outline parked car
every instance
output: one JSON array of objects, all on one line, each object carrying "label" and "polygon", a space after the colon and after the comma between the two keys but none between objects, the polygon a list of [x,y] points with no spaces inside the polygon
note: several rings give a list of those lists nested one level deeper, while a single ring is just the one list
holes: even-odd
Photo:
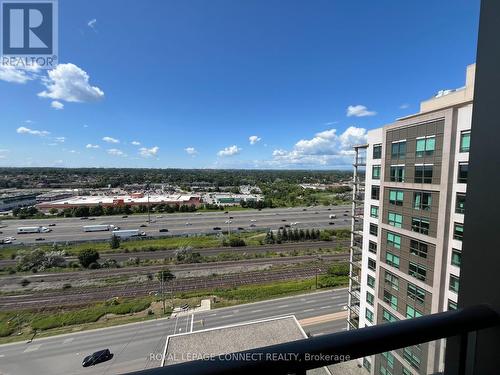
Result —
[{"label": "parked car", "polygon": [[90,355],[85,357],[82,363],[82,366],[85,367],[91,366],[99,363],[104,362],[112,358],[113,356],[109,349],[105,349],[93,353]]},{"label": "parked car", "polygon": [[164,228],[160,229],[159,228],[159,232],[168,232],[168,229]]}]

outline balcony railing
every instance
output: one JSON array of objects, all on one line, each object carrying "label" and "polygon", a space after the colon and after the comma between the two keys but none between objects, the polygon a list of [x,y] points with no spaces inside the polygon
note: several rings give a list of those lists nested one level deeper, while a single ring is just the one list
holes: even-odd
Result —
[{"label": "balcony railing", "polygon": [[[233,360],[227,360],[226,356],[216,356],[210,359],[187,362],[137,372],[133,374],[161,375],[180,374],[186,375],[245,374],[268,373],[277,374],[305,374],[305,371],[354,359],[453,336],[460,336],[462,346],[459,367],[459,374],[464,374],[467,366],[471,366],[470,357],[466,355],[470,332],[500,325],[500,316],[487,305],[479,305],[458,310],[428,315],[422,317],[314,337],[236,353]],[[290,360],[290,353],[294,354],[293,360]]]}]

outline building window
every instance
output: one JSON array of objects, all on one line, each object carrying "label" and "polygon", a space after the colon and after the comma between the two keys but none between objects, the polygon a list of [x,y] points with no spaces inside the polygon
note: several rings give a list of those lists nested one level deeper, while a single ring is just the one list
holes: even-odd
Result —
[{"label": "building window", "polygon": [[393,182],[404,182],[405,173],[405,167],[403,166],[390,166],[390,181]]},{"label": "building window", "polygon": [[406,312],[406,318],[413,318],[422,316],[422,313],[421,313],[413,307],[409,305],[407,305]]},{"label": "building window", "polygon": [[398,298],[390,293],[388,291],[384,290],[384,294],[383,298],[384,302],[385,302],[391,306],[391,308],[397,311],[398,302]]},{"label": "building window", "polygon": [[381,365],[380,366],[379,375],[393,375],[392,372],[388,370],[385,366]]},{"label": "building window", "polygon": [[365,311],[365,315],[366,319],[370,322],[373,322],[373,313],[374,312],[370,311],[367,307]]},{"label": "building window", "polygon": [[416,157],[432,156],[434,154],[435,148],[435,136],[429,136],[421,138],[417,138],[416,143]]},{"label": "building window", "polygon": [[462,241],[463,240],[463,236],[464,228],[463,224],[458,223],[454,223],[454,229],[453,238],[457,240]]},{"label": "building window", "polygon": [[451,300],[448,300],[448,310],[456,310],[458,308],[457,303]]},{"label": "building window", "polygon": [[471,134],[470,130],[466,130],[468,131],[463,131],[461,132],[460,143],[460,152],[469,152],[470,146],[470,138]]},{"label": "building window", "polygon": [[374,145],[373,148],[373,159],[381,159],[382,153],[382,145],[378,144],[380,145]]},{"label": "building window", "polygon": [[377,243],[373,242],[374,241],[369,241],[369,245],[368,249],[371,253],[376,254],[377,252]]},{"label": "building window", "polygon": [[422,289],[411,283],[408,283],[407,292],[407,294],[408,298],[412,299],[417,302],[423,304],[425,301],[425,290]]},{"label": "building window", "polygon": [[457,193],[456,195],[456,199],[455,212],[459,214],[464,214],[465,212],[465,203],[466,195],[462,193]]},{"label": "building window", "polygon": [[371,287],[372,288],[374,288],[375,284],[375,278],[373,276],[369,275],[367,275],[367,285]]},{"label": "building window", "polygon": [[380,187],[375,185],[376,186],[372,186],[371,191],[371,199],[378,200],[379,200],[380,192]]},{"label": "building window", "polygon": [[418,279],[418,280],[425,281],[426,279],[426,267],[413,262],[409,262],[409,267],[408,274]]},{"label": "building window", "polygon": [[408,348],[404,348],[403,354],[403,358],[414,368],[418,370],[419,370],[420,366],[420,358],[415,354]]},{"label": "building window", "polygon": [[377,270],[376,269],[376,261],[370,258],[368,260],[368,268],[373,271]]},{"label": "building window", "polygon": [[418,218],[412,218],[412,231],[420,233],[427,235],[429,234],[429,231],[430,223],[428,219]]},{"label": "building window", "polygon": [[397,206],[401,206],[403,205],[404,193],[403,191],[397,190],[390,190],[389,193],[389,203]]},{"label": "building window", "polygon": [[404,159],[406,154],[406,141],[400,141],[396,142],[393,142],[391,146],[391,158],[394,159]]},{"label": "building window", "polygon": [[388,272],[385,272],[384,280],[386,285],[390,286],[393,289],[397,291],[398,289],[399,291],[399,278],[396,276]]},{"label": "building window", "polygon": [[421,210],[425,210],[427,211],[431,209],[432,201],[432,194],[428,192],[415,192],[414,194],[413,207],[414,209]]},{"label": "building window", "polygon": [[369,229],[369,233],[372,235],[377,236],[378,232],[378,225],[371,223],[370,222]]},{"label": "building window", "polygon": [[410,240],[410,254],[418,256],[422,258],[427,258],[428,249],[428,245],[425,243],[415,240],[411,239],[413,240]]},{"label": "building window", "polygon": [[399,268],[400,262],[400,257],[389,252],[386,252],[386,264],[387,264],[396,268]]},{"label": "building window", "polygon": [[458,293],[459,289],[459,279],[457,276],[451,275],[450,274],[449,283],[449,290],[454,292],[457,293]]},{"label": "building window", "polygon": [[380,165],[376,166],[372,166],[372,179],[380,180],[380,176],[381,166]]},{"label": "building window", "polygon": [[415,173],[414,182],[417,183],[423,183],[430,184],[434,181],[432,181],[433,177],[433,165],[415,165]]},{"label": "building window", "polygon": [[366,370],[370,372],[371,370],[371,363],[367,358],[363,358],[363,366]]},{"label": "building window", "polygon": [[397,318],[388,311],[385,309],[383,309],[382,320],[382,321],[387,322],[394,322],[398,320]]},{"label": "building window", "polygon": [[402,368],[402,374],[405,375],[413,375],[407,368],[403,367]]},{"label": "building window", "polygon": [[373,218],[378,218],[378,214],[379,208],[377,206],[373,206],[373,204],[370,208],[370,216]]},{"label": "building window", "polygon": [[461,263],[461,251],[460,251],[456,249],[452,249],[451,264],[455,266],[460,267]]},{"label": "building window", "polygon": [[366,292],[366,301],[369,305],[373,306],[374,302],[374,295],[369,292]]},{"label": "building window", "polygon": [[385,353],[381,353],[381,354],[387,361],[388,366],[392,369],[394,368],[394,355],[392,353],[388,352],[383,352]]},{"label": "building window", "polygon": [[389,212],[388,215],[388,224],[395,227],[401,228],[402,226],[402,222],[403,218],[401,214],[397,214],[392,212]]},{"label": "building window", "polygon": [[390,232],[387,232],[387,244],[395,248],[400,249],[401,247],[401,236],[398,235]]},{"label": "building window", "polygon": [[457,182],[460,183],[467,183],[468,171],[468,163],[466,162],[460,162],[458,166],[458,178]]}]

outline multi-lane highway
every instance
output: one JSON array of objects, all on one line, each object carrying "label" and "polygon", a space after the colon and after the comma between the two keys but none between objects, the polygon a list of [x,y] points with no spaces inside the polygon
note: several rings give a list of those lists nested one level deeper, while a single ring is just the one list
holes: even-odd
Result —
[{"label": "multi-lane highway", "polygon": [[[0,375],[43,374],[117,374],[159,366],[167,335],[280,316],[295,315],[307,333],[311,335],[319,335],[344,330],[346,326],[345,317],[345,306],[347,302],[347,289],[338,289],[308,294],[189,314],[177,318],[161,319],[102,329],[33,340],[30,344],[25,342],[0,346]],[[114,355],[110,361],[88,368],[82,368],[81,363],[83,358],[94,351],[108,347]]]},{"label": "multi-lane highway", "polygon": [[[43,242],[87,241],[110,238],[110,232],[83,232],[83,226],[88,225],[106,224],[118,226],[122,229],[139,229],[152,237],[178,235],[186,235],[200,233],[215,233],[219,231],[213,228],[234,232],[245,230],[254,230],[275,229],[289,225],[293,227],[304,228],[346,227],[350,224],[348,206],[320,206],[316,207],[296,207],[287,209],[283,208],[239,211],[197,213],[157,214],[151,215],[151,223],[148,223],[148,215],[131,215],[125,218],[121,216],[107,216],[91,218],[84,220],[77,218],[60,218],[37,220],[33,219],[25,220],[4,220],[0,238],[13,237],[17,239],[13,243],[34,243],[37,238],[43,238]],[[17,228],[23,226],[44,226],[53,230],[48,233],[33,233],[17,234]],[[332,220],[329,215],[337,215]],[[169,232],[159,232],[164,228]]]}]

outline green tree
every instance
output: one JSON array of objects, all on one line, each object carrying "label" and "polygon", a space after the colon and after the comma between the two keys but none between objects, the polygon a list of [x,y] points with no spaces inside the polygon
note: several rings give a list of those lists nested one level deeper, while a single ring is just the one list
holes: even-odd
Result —
[{"label": "green tree", "polygon": [[80,251],[78,255],[78,259],[80,263],[84,268],[88,268],[92,263],[96,263],[97,261],[100,257],[99,253],[96,250],[92,249],[84,249]]},{"label": "green tree", "polygon": [[158,280],[164,282],[169,281],[175,279],[175,275],[167,268],[164,268],[164,269],[158,272],[157,275],[156,274]]}]

